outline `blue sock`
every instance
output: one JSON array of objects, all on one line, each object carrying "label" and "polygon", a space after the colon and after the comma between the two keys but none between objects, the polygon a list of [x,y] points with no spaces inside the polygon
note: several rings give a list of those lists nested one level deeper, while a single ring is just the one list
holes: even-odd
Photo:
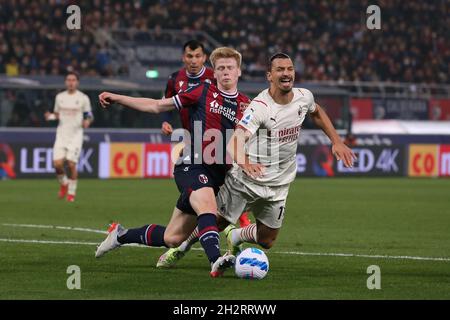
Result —
[{"label": "blue sock", "polygon": [[211,213],[207,213],[199,215],[197,219],[198,223],[199,236],[199,240],[208,258],[211,263],[215,262],[220,256],[219,237],[218,229],[215,215]]},{"label": "blue sock", "polygon": [[117,240],[122,244],[133,243],[143,244],[149,246],[156,247],[167,246],[164,241],[164,234],[166,227],[154,224],[146,225],[140,228],[129,229],[122,235],[118,236]]}]

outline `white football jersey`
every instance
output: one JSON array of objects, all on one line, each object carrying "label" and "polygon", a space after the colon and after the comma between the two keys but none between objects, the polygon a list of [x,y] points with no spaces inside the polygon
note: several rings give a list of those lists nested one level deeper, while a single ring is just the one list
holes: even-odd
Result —
[{"label": "white football jersey", "polygon": [[[289,104],[283,105],[277,104],[272,98],[269,93],[269,89],[262,91],[250,104],[246,109],[239,123],[243,127],[251,132],[252,136],[246,145],[246,151],[251,161],[255,163],[260,163],[266,166],[265,174],[261,178],[255,179],[249,177],[245,177],[257,183],[272,186],[285,185],[295,180],[297,169],[296,157],[297,143],[300,132],[301,126],[307,114],[316,111],[316,106],[313,95],[309,90],[302,88],[292,88],[294,95],[292,100]],[[234,170],[234,173],[242,177],[242,170]]]},{"label": "white football jersey", "polygon": [[67,90],[57,94],[55,100],[54,112],[59,114],[59,122],[57,130],[57,139],[60,139],[64,141],[69,141],[78,140],[82,141],[83,129],[82,125],[84,112],[91,112],[91,104],[87,95],[78,90],[71,94]]}]

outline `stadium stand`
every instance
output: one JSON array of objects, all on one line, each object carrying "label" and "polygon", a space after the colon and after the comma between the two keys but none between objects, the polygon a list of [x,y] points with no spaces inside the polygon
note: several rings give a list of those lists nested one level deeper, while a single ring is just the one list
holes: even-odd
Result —
[{"label": "stadium stand", "polygon": [[374,81],[435,83],[449,83],[450,47],[446,38],[450,6],[446,0],[408,2],[397,0],[389,1],[383,4],[382,31],[368,31],[365,25],[366,11],[369,1],[279,1],[269,0],[165,1],[147,0],[126,2],[110,0],[80,1],[83,17],[83,29],[77,32],[67,30],[65,23],[66,15],[62,1],[28,1],[0,1],[0,72],[10,75],[41,74],[63,74],[69,67],[79,70],[82,75],[130,75],[128,64],[112,63],[114,54],[108,41],[101,37],[98,31],[107,28],[111,30],[127,29],[140,31],[133,40],[154,41],[166,41],[170,40],[164,32],[154,32],[152,37],[145,36],[147,30],[157,30],[176,29],[186,31],[204,31],[219,43],[233,46],[242,52],[244,57],[244,76],[248,79],[261,79],[264,75],[267,56],[276,51],[284,51],[295,58],[299,80]]},{"label": "stadium stand", "polygon": [[[168,75],[181,66],[180,45],[191,38],[202,40],[208,52],[218,46],[231,45],[243,53],[243,73],[242,90],[251,96],[265,86],[264,81],[267,57],[276,51],[284,51],[293,57],[297,71],[297,80],[317,93],[318,100],[328,107],[338,128],[348,130],[351,126],[349,109],[355,121],[376,119],[421,120],[450,120],[450,78],[450,46],[448,40],[449,0],[437,0],[432,2],[395,0],[382,3],[382,30],[367,30],[366,24],[368,0],[356,1],[345,0],[341,1],[232,0],[186,1],[148,0],[123,1],[113,0],[78,1],[82,15],[82,30],[68,30],[66,25],[68,1],[0,1],[0,126],[33,127],[48,126],[41,114],[53,107],[53,97],[62,87],[61,77],[69,70],[76,70],[81,74],[83,87],[94,102],[100,90],[121,88],[124,93],[141,96],[160,97]],[[96,109],[95,127],[159,127],[158,119],[139,116],[135,113],[119,108],[109,116]],[[148,69],[156,69],[158,79],[145,78]],[[343,92],[329,92],[337,89]]]}]

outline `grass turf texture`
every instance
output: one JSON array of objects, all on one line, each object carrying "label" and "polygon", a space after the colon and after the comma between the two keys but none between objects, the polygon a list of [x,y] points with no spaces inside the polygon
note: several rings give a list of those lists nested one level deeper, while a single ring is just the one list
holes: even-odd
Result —
[{"label": "grass turf texture", "polygon": [[[40,244],[0,242],[0,299],[436,299],[450,299],[450,261],[425,261],[378,258],[319,256],[284,254],[278,252],[343,253],[378,255],[437,257],[450,257],[450,179],[350,179],[297,179],[291,187],[284,224],[275,246],[267,252],[270,263],[269,275],[262,281],[243,280],[236,278],[231,270],[222,278],[212,280],[209,276],[209,266],[202,250],[193,251],[180,262],[175,270],[159,270],[154,266],[163,249],[126,247],[109,253],[99,260],[94,258],[95,245]],[[105,230],[110,222],[119,220],[126,227],[135,227],[150,223],[167,224],[178,194],[172,180],[80,180],[76,203],[69,203],[55,199],[58,187],[55,180],[0,181],[0,238],[90,242],[100,243],[105,237],[101,234],[77,231],[4,226],[4,223],[70,226]],[[68,290],[66,285],[68,265],[78,265],[81,269],[81,290]],[[378,265],[381,270],[381,290],[368,290],[365,284],[369,275],[366,271],[369,265]],[[226,244],[222,237],[222,248]]]}]

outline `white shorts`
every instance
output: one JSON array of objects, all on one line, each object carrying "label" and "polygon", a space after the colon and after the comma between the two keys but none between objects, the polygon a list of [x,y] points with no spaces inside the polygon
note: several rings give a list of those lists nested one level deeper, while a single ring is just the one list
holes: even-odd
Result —
[{"label": "white shorts", "polygon": [[53,160],[60,160],[64,159],[72,162],[77,163],[79,159],[82,146],[82,144],[80,143],[63,143],[57,140],[56,141],[53,148]]},{"label": "white shorts", "polygon": [[259,185],[249,181],[244,182],[237,179],[228,173],[225,179],[225,183],[221,188],[216,198],[218,207],[219,214],[231,223],[236,224],[242,212],[250,210],[258,221],[271,228],[278,229],[282,226],[282,222],[284,218],[287,197],[289,190],[289,184],[278,186],[269,186]]}]

